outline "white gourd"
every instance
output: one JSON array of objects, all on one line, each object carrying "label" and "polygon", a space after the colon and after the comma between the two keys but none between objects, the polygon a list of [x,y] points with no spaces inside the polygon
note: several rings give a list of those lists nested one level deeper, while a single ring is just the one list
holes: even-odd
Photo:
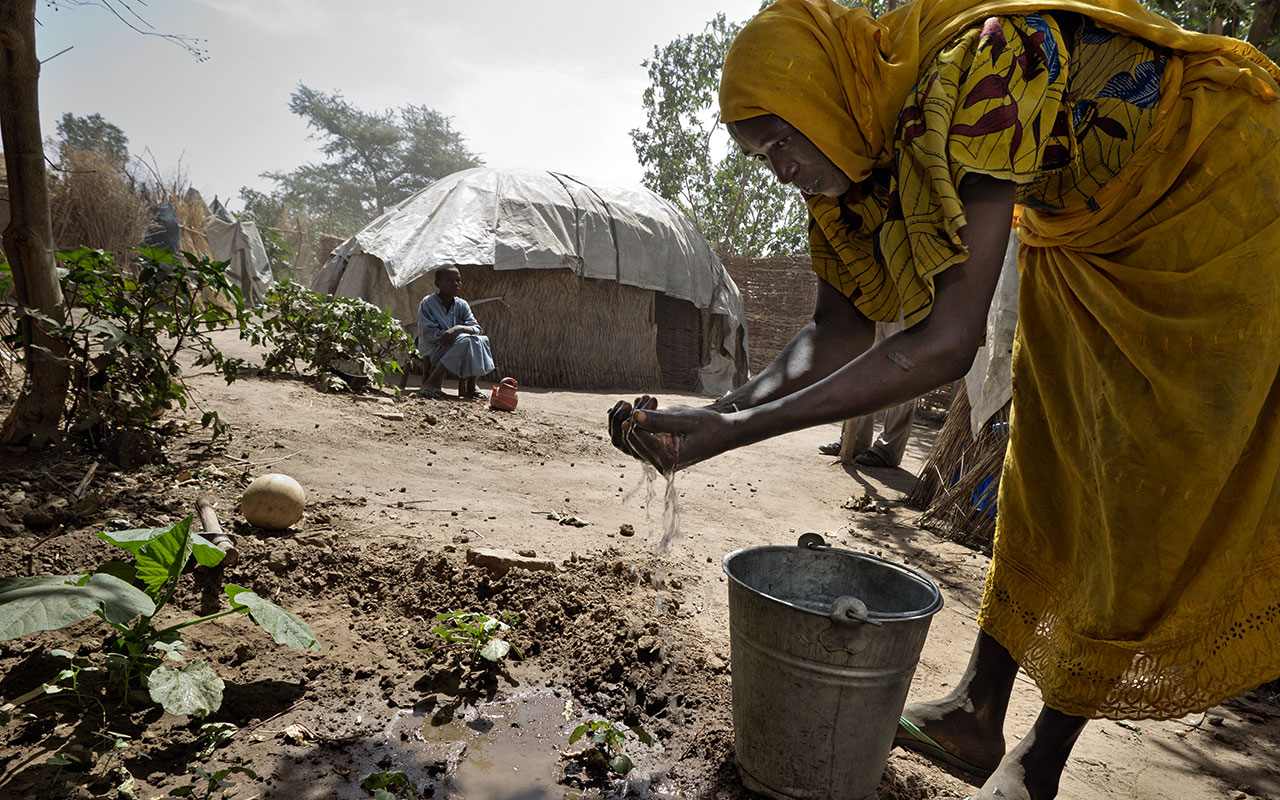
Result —
[{"label": "white gourd", "polygon": [[285,474],[273,473],[260,476],[251,482],[241,497],[241,512],[250,525],[269,530],[284,530],[301,519],[306,500],[305,491],[295,479]]}]

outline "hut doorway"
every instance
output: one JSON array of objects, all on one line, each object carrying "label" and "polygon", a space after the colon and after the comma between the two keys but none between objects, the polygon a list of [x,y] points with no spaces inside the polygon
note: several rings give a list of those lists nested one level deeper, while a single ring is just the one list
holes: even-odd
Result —
[{"label": "hut doorway", "polygon": [[655,317],[657,328],[657,353],[662,389],[672,391],[697,392],[699,385],[699,367],[702,362],[703,343],[702,316],[697,307],[689,301],[669,296],[660,292],[655,294]]}]

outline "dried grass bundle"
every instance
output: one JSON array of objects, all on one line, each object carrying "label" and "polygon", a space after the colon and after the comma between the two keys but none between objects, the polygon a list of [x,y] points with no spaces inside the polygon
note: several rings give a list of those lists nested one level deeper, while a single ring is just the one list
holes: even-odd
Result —
[{"label": "dried grass bundle", "polygon": [[970,403],[962,381],[957,389],[942,429],[919,477],[908,498],[908,505],[923,510],[921,524],[946,538],[985,552],[990,553],[995,527],[995,511],[999,480],[1008,443],[1008,427],[1010,404],[1006,405],[985,423],[976,440],[972,437],[970,421]]},{"label": "dried grass bundle", "polygon": [[87,246],[121,254],[137,247],[146,233],[151,220],[149,206],[136,190],[135,182],[122,167],[97,151],[68,148],[63,154],[61,171],[55,174],[50,186],[50,205],[55,247],[61,251]]},{"label": "dried grass bundle", "polygon": [[167,198],[173,204],[181,229],[180,247],[182,251],[212,258],[212,252],[204,233],[205,220],[208,215],[208,208],[198,193],[185,189],[180,195],[176,193]]}]

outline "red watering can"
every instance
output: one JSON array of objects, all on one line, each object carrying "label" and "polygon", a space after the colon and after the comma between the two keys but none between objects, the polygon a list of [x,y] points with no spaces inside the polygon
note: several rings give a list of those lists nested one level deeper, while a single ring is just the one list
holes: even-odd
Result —
[{"label": "red watering can", "polygon": [[515,379],[506,377],[493,387],[490,400],[490,407],[497,410],[514,411],[518,405],[517,389],[518,385]]}]

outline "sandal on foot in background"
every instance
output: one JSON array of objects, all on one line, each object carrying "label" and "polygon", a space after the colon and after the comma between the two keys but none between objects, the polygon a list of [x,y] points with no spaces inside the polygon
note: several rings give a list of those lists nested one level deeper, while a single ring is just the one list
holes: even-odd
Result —
[{"label": "sandal on foot in background", "polygon": [[824,455],[831,456],[838,456],[842,445],[838,439],[837,441],[822,445],[818,447],[819,452]]},{"label": "sandal on foot in background", "polygon": [[859,465],[876,468],[890,468],[896,465],[891,464],[873,450],[868,450],[856,456],[853,460]]}]

